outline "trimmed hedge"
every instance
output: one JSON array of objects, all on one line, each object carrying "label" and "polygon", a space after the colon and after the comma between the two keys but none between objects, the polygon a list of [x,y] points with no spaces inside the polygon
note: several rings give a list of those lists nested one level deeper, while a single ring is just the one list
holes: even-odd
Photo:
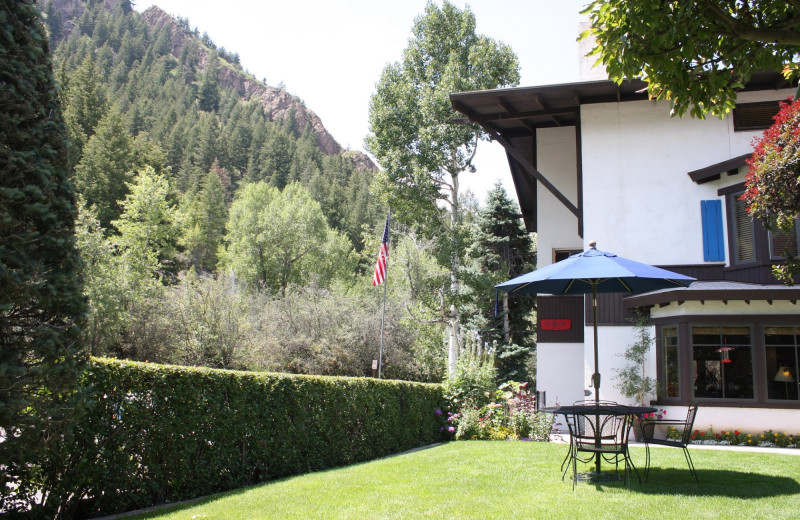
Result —
[{"label": "trimmed hedge", "polygon": [[207,495],[267,480],[373,459],[439,441],[442,418],[434,412],[444,404],[440,385],[370,379],[284,375],[169,366],[105,359],[93,359],[87,372],[85,383],[90,390],[89,410],[76,431],[77,442],[63,460],[70,469],[61,475],[56,494],[83,498],[78,505],[77,500],[61,500],[61,510],[72,510],[77,516],[108,514]]}]

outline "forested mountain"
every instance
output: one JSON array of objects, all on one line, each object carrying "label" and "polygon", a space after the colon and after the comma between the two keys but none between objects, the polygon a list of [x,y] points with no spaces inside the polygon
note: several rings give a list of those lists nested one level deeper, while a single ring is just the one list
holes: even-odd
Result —
[{"label": "forested mountain", "polygon": [[360,250],[362,226],[372,228],[383,218],[371,202],[369,188],[376,167],[364,153],[344,151],[323,126],[318,116],[285,90],[264,84],[243,69],[236,54],[217,47],[206,34],[190,29],[188,20],[176,19],[154,6],[141,14],[134,11],[129,0],[48,0],[39,2],[51,41],[69,138],[70,165],[74,170],[73,184],[86,203],[97,205],[99,222],[106,228],[118,216],[133,172],[146,165],[167,173],[174,197],[191,196],[201,190],[204,177],[212,170],[220,177],[228,204],[242,182],[264,181],[280,190],[294,181],[304,186],[321,206],[330,227],[342,231]]},{"label": "forested mountain", "polygon": [[366,155],[341,149],[313,112],[283,89],[267,85],[244,70],[236,53],[220,48],[205,34],[154,6],[139,15],[128,0],[37,0],[47,30],[66,135],[66,172],[77,196],[75,240],[81,259],[79,276],[88,307],[81,345],[92,355],[209,367],[348,376],[370,376],[373,359],[383,359],[383,377],[439,382],[444,374],[443,328],[450,306],[462,306],[468,329],[459,342],[480,347],[496,339],[500,378],[523,377],[532,341],[513,318],[493,317],[490,295],[497,277],[510,275],[484,260],[498,252],[493,235],[508,226],[487,224],[515,216],[513,208],[486,220],[478,214],[478,203],[460,202],[459,260],[469,274],[459,295],[450,291],[450,278],[438,259],[453,259],[452,242],[437,240],[400,221],[392,221],[390,281],[386,292],[372,286],[371,275],[387,209],[370,193],[378,170]]}]

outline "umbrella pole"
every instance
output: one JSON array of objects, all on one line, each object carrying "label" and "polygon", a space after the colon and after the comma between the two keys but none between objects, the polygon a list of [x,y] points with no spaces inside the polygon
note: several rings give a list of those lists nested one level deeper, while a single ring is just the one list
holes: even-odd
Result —
[{"label": "umbrella pole", "polygon": [[[596,282],[592,282],[592,302],[593,324],[593,343],[594,357],[594,372],[592,376],[592,380],[595,391],[595,400],[596,406],[599,406],[599,396],[600,380],[598,356],[598,335],[597,312],[597,293]],[[601,457],[599,451],[595,456],[596,473],[600,476],[601,470]],[[597,417],[595,428],[596,444],[599,446],[601,442],[600,438],[600,432],[597,427],[599,422],[599,417]]]}]

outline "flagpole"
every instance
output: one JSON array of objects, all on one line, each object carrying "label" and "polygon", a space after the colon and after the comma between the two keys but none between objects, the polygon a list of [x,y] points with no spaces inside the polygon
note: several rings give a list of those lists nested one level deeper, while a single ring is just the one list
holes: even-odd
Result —
[{"label": "flagpole", "polygon": [[[378,379],[382,379],[382,358],[384,343],[384,333],[385,317],[386,301],[388,281],[388,256],[386,259],[386,265],[384,281],[384,290],[382,310],[381,328],[380,337],[379,355],[378,372]],[[391,209],[390,207],[387,216],[387,230],[391,213]]]},{"label": "flagpole", "polygon": [[384,329],[385,319],[386,299],[388,280],[388,259],[387,261],[387,270],[386,277],[384,281],[384,292],[382,314],[381,326],[380,343],[379,352],[378,375],[378,379],[381,379],[382,371],[382,357],[384,342]]}]

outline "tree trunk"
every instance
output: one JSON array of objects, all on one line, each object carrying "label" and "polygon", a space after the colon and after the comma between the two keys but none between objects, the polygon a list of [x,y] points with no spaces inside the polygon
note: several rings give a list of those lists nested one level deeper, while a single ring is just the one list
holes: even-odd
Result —
[{"label": "tree trunk", "polygon": [[460,315],[459,308],[455,301],[460,291],[459,276],[459,264],[458,249],[456,246],[459,216],[458,181],[458,173],[451,173],[452,184],[451,193],[450,220],[450,228],[451,240],[454,242],[451,254],[450,279],[450,289],[452,301],[449,312],[448,325],[448,374],[450,378],[454,377],[456,370],[456,366],[459,354],[460,322]]}]

